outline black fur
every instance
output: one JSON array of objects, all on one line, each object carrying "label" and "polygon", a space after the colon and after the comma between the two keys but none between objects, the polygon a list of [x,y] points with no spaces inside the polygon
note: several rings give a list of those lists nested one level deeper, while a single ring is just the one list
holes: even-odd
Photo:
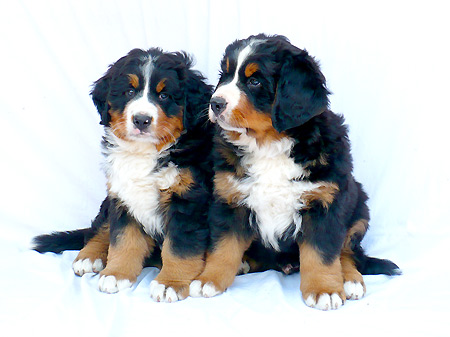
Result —
[{"label": "black fur", "polygon": [[[292,45],[284,36],[267,36],[262,34],[237,41],[227,47],[222,63],[222,71],[218,86],[228,83],[232,80],[236,69],[238,53],[253,40],[264,40],[264,43],[255,43],[246,63],[256,62],[259,69],[248,79],[244,74],[245,63],[240,67],[237,86],[258,112],[270,114],[274,128],[295,140],[291,155],[295,162],[308,170],[309,174],[304,180],[312,182],[325,182],[335,184],[339,189],[329,207],[324,207],[319,200],[300,211],[303,219],[300,233],[294,238],[294,223],[284,234],[280,244],[282,252],[289,257],[285,264],[292,264],[298,256],[298,245],[293,243],[307,242],[319,251],[325,264],[329,264],[339,256],[347,233],[358,220],[369,221],[369,211],[366,203],[367,196],[362,187],[354,178],[352,174],[353,167],[347,127],[342,116],[337,115],[328,109],[328,93],[325,78],[321,72],[317,63],[307,52]],[[243,204],[229,204],[216,195],[210,214],[212,241],[212,250],[221,238],[229,232],[245,239],[254,236],[258,236],[258,229],[251,224],[251,211]],[[224,137],[221,129],[217,128],[214,152],[214,171],[237,173],[241,171],[242,149],[234,145]],[[356,266],[364,274],[379,273],[393,275],[400,271],[393,262],[366,257],[361,247],[362,233],[352,238],[352,247]],[[250,259],[266,260],[268,266],[277,268],[277,257],[272,255],[269,250],[256,249],[252,247],[247,253]]]},{"label": "black fur", "polygon": [[[123,111],[128,102],[143,90],[145,83],[142,69],[145,60],[150,57],[154,60],[151,74],[149,99],[157,103],[168,117],[177,115],[182,107],[184,131],[173,146],[168,150],[168,154],[158,159],[157,168],[164,167],[170,162],[180,169],[188,168],[192,174],[194,182],[190,190],[181,196],[174,193],[164,216],[165,222],[162,236],[155,235],[154,239],[161,245],[166,235],[170,237],[174,253],[184,257],[203,253],[206,249],[209,236],[207,216],[212,187],[211,182],[212,173],[209,159],[212,143],[212,129],[207,120],[207,110],[212,88],[205,83],[205,78],[198,72],[192,69],[192,60],[185,52],[167,53],[157,48],[146,50],[135,49],[109,67],[105,75],[95,82],[91,95],[101,119],[101,123],[107,130],[111,125],[110,111]],[[69,249],[81,249],[90,238],[103,226],[110,226],[110,238],[112,245],[126,226],[133,222],[138,223],[123,202],[115,196],[108,195],[103,202],[99,212],[90,228],[67,232],[59,232],[34,238],[34,249],[40,252],[59,252]],[[162,99],[155,92],[155,86],[163,78],[170,79],[165,82],[164,92],[168,93],[168,98]],[[131,89],[128,74],[136,74],[139,79],[139,86]],[[103,141],[104,152],[107,153],[116,147],[105,137]],[[156,256],[160,250],[156,248]],[[157,255],[155,261],[159,261]]]}]

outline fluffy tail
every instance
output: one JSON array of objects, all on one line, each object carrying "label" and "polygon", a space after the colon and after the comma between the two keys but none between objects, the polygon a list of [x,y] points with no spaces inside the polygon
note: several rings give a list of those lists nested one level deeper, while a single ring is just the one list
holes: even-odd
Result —
[{"label": "fluffy tail", "polygon": [[354,254],[353,257],[357,268],[360,273],[364,275],[374,275],[383,274],[391,276],[398,275],[402,273],[400,269],[396,264],[389,260],[385,259],[380,259],[367,256],[360,246],[353,249]]},{"label": "fluffy tail", "polygon": [[66,250],[81,250],[84,246],[88,239],[94,234],[94,230],[91,228],[86,228],[77,230],[60,232],[55,232],[48,234],[38,236],[33,239],[33,249],[41,253],[48,252],[60,253]]}]

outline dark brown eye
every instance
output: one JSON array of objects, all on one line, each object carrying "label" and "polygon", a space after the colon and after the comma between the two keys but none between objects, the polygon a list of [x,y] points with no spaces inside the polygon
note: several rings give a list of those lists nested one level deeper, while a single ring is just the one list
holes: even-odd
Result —
[{"label": "dark brown eye", "polygon": [[250,78],[247,83],[248,83],[249,86],[254,87],[259,87],[261,86],[261,82],[259,81],[255,78]]},{"label": "dark brown eye", "polygon": [[165,93],[160,93],[159,95],[159,99],[163,101],[169,98],[169,95]]},{"label": "dark brown eye", "polygon": [[133,98],[135,95],[135,91],[134,89],[130,89],[126,91],[125,95],[129,98]]}]

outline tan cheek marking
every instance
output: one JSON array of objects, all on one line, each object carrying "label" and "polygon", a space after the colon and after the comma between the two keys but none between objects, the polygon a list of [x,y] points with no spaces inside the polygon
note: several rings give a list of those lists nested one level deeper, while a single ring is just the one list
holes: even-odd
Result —
[{"label": "tan cheek marking", "polygon": [[108,224],[102,226],[94,236],[88,242],[83,249],[81,249],[77,257],[74,261],[75,262],[79,260],[89,259],[92,263],[96,261],[94,260],[101,259],[104,267],[106,266],[108,250],[110,241],[109,232],[110,228]]},{"label": "tan cheek marking", "polygon": [[314,201],[319,201],[324,208],[328,208],[330,204],[334,201],[334,196],[339,190],[338,186],[334,183],[323,183],[323,185],[313,190],[306,192],[302,194],[301,198],[307,206],[305,207],[310,207]]},{"label": "tan cheek marking", "polygon": [[244,94],[242,94],[236,107],[232,111],[229,121],[232,126],[239,128],[243,128],[247,129],[248,135],[254,137],[259,144],[276,141],[287,136],[283,133],[280,133],[273,127],[270,115],[257,111]]},{"label": "tan cheek marking", "polygon": [[181,112],[177,115],[172,117],[168,117],[160,107],[158,107],[158,114],[157,125],[154,131],[154,135],[160,140],[156,146],[158,151],[162,150],[165,146],[176,141],[180,137],[182,132],[184,128],[183,123],[183,113]]},{"label": "tan cheek marking", "polygon": [[226,72],[229,73],[230,69],[229,70],[230,66],[229,59],[228,57],[226,60]]},{"label": "tan cheek marking", "polygon": [[246,66],[245,71],[245,75],[247,78],[253,75],[255,72],[259,70],[259,65],[256,63],[250,63]]},{"label": "tan cheek marking", "polygon": [[245,197],[238,189],[237,186],[229,179],[234,179],[234,174],[227,172],[217,172],[214,177],[214,193],[220,197],[224,201],[228,204],[233,205],[239,204]]},{"label": "tan cheek marking", "polygon": [[144,259],[150,255],[153,250],[155,245],[154,240],[147,235],[143,233],[137,223],[132,223],[127,225],[121,234],[117,238],[115,244],[110,243],[106,268],[101,273],[101,275],[114,275],[118,280],[125,279],[135,282],[138,276],[142,271]]},{"label": "tan cheek marking", "polygon": [[306,243],[302,243],[300,246],[300,270],[301,284],[300,286],[303,298],[306,300],[310,295],[314,296],[315,301],[322,294],[326,293],[328,294],[337,293],[344,301],[346,297],[343,287],[343,279],[340,258],[338,257],[329,265],[323,263],[321,254],[310,245]]},{"label": "tan cheek marking", "polygon": [[185,258],[178,256],[173,253],[172,244],[169,238],[167,236],[163,244],[161,255],[163,264],[161,271],[155,279],[158,283],[166,285],[166,287],[173,287],[181,298],[186,298],[189,294],[189,288],[190,282],[200,274],[204,267],[204,254],[193,257]]},{"label": "tan cheek marking", "polygon": [[165,84],[166,78],[163,79],[157,84],[156,88],[156,92],[159,93],[165,88]]},{"label": "tan cheek marking", "polygon": [[244,253],[249,247],[253,239],[248,240],[248,241],[240,239],[232,235],[229,235],[221,240],[214,249],[212,253],[207,256],[205,270],[198,279],[204,284],[209,282],[213,283],[215,287],[219,292],[223,292],[232,284],[241,264]]},{"label": "tan cheek marking", "polygon": [[109,113],[111,117],[110,125],[111,129],[115,136],[116,136],[121,139],[126,139],[127,137],[127,121],[124,113],[114,110],[110,109]]},{"label": "tan cheek marking", "polygon": [[128,77],[131,85],[135,88],[137,88],[139,85],[139,79],[137,75],[133,74],[128,74]]}]

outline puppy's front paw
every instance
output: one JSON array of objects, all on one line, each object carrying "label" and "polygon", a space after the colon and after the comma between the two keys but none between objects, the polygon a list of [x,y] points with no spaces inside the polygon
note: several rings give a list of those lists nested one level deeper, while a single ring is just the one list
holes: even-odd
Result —
[{"label": "puppy's front paw", "polygon": [[158,302],[163,302],[172,303],[186,298],[188,294],[187,293],[187,286],[177,286],[173,285],[171,286],[160,283],[156,280],[153,280],[150,284],[150,295],[152,299]]},{"label": "puppy's front paw", "polygon": [[199,280],[195,280],[191,282],[189,289],[190,296],[195,297],[205,297],[207,298],[215,296],[222,293],[224,291],[219,289],[215,286],[213,282],[208,282],[204,284]]},{"label": "puppy's front paw", "polygon": [[85,274],[86,273],[97,273],[103,270],[104,268],[103,262],[102,259],[96,259],[96,260],[92,262],[93,261],[89,258],[85,258],[87,259],[83,259],[75,260],[72,265],[73,270],[76,275],[81,276]]},{"label": "puppy's front paw", "polygon": [[110,293],[115,293],[125,289],[129,288],[134,284],[128,279],[117,279],[116,276],[112,275],[101,275],[99,282],[99,290],[103,292]]},{"label": "puppy's front paw", "polygon": [[352,300],[356,300],[361,299],[364,295],[366,290],[364,282],[352,281],[346,281],[344,284],[344,289],[346,296],[346,298]]},{"label": "puppy's front paw", "polygon": [[337,293],[328,294],[328,293],[317,294],[311,293],[304,296],[306,305],[310,307],[322,310],[332,310],[340,308],[345,302],[341,295]]}]

